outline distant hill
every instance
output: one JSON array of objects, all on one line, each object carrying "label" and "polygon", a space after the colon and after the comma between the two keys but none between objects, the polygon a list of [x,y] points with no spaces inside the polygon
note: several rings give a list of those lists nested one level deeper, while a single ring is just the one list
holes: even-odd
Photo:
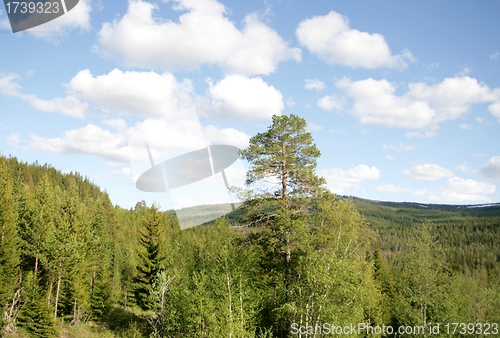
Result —
[{"label": "distant hill", "polygon": [[[430,204],[410,202],[395,202],[371,200],[348,196],[338,196],[339,198],[351,201],[355,205],[357,209],[373,227],[393,225],[420,223],[427,221],[434,223],[448,223],[451,221],[463,220],[464,217],[500,217],[500,203],[460,205],[434,204]],[[228,204],[214,204],[197,206],[181,209],[185,213],[191,213],[191,218],[193,223],[205,218],[209,218],[223,210],[228,209]],[[226,216],[231,220],[236,221],[240,218],[242,214],[241,210],[237,209]]]},{"label": "distant hill", "polygon": [[488,217],[500,217],[500,203],[469,205],[423,204],[425,203],[401,202],[391,202],[370,200],[353,197],[340,197],[351,200],[359,211],[370,223],[375,228],[393,225],[409,224],[426,222],[430,222],[435,224],[446,223],[457,221],[463,221],[464,218],[471,217],[477,217],[481,218]]},{"label": "distant hill", "polygon": [[456,205],[430,204],[403,202],[385,202],[349,197],[359,211],[365,218],[371,228],[378,234],[381,251],[391,260],[397,260],[398,253],[406,250],[406,243],[413,235],[414,230],[425,222],[430,223],[433,227],[436,238],[445,251],[452,266],[456,269],[464,271],[468,269],[485,268],[490,271],[495,270],[498,276],[500,272],[500,203],[469,205]]},{"label": "distant hill", "polygon": [[[406,250],[407,241],[414,236],[414,231],[424,223],[430,223],[433,227],[434,234],[446,253],[450,262],[455,269],[461,270],[484,267],[489,270],[496,270],[500,276],[500,203],[464,205],[428,204],[423,203],[378,201],[346,196],[339,196],[339,198],[351,201],[364,217],[369,226],[377,235],[381,251],[385,257],[392,261],[397,260],[400,253]],[[193,214],[189,218],[197,224],[208,215],[220,209],[227,209],[227,205],[207,205],[188,208],[183,210]],[[243,214],[241,209],[237,209],[226,216],[232,224],[237,224]]]}]

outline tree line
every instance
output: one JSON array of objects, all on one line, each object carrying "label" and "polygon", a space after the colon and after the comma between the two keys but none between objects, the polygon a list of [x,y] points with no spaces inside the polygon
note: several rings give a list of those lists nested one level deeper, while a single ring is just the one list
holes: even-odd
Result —
[{"label": "tree line", "polygon": [[[306,121],[294,115],[275,117],[266,131],[253,137],[248,148],[240,153],[250,164],[247,180],[248,190],[235,191],[247,200],[235,214],[204,225],[181,231],[173,212],[162,212],[159,206],[141,202],[128,211],[113,205],[108,196],[86,178],[74,173],[62,174],[49,166],[23,163],[14,158],[0,157],[0,298],[2,334],[8,337],[57,337],[61,336],[132,337],[322,337],[321,333],[304,330],[296,332],[291,327],[314,327],[329,323],[342,326],[361,323],[371,326],[429,325],[449,322],[500,323],[500,287],[496,270],[483,265],[473,265],[464,270],[452,262],[447,254],[449,238],[436,235],[436,226],[427,222],[419,223],[397,251],[388,250],[379,231],[371,226],[350,201],[336,197],[324,188],[324,180],[315,175],[316,159],[321,155],[306,128]],[[498,251],[498,245],[492,244],[491,251]],[[396,336],[390,334],[372,336]]]}]

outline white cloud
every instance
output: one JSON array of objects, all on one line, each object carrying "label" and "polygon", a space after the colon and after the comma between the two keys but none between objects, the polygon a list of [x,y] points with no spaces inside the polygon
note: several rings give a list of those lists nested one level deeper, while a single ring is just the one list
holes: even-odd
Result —
[{"label": "white cloud", "polygon": [[439,68],[440,64],[437,62],[435,63],[422,64],[424,65],[422,66],[426,69],[435,69]]},{"label": "white cloud", "polygon": [[17,146],[20,144],[20,139],[19,137],[20,133],[11,133],[10,135],[6,137],[6,142],[12,145]]},{"label": "white cloud", "polygon": [[296,104],[292,97],[289,97],[286,102],[286,105],[291,108],[292,107],[296,105]]},{"label": "white cloud", "polygon": [[396,128],[419,129],[428,126],[433,120],[435,116],[435,112],[426,102],[415,100],[407,95],[401,96],[394,95],[396,88],[386,80],[377,81],[371,78],[364,80],[354,82],[345,78],[337,82],[337,86],[345,91],[348,96],[355,100],[350,113],[355,116],[364,124],[372,124],[389,127]]},{"label": "white cloud", "polygon": [[397,151],[409,151],[414,149],[414,147],[409,145],[406,145],[402,143],[398,144],[400,145],[384,144],[383,146],[383,150],[388,151],[396,150]]},{"label": "white cloud", "polygon": [[396,86],[385,80],[375,80],[371,78],[354,82],[346,78],[337,81],[337,87],[345,91],[346,95],[354,100],[350,113],[359,119],[361,123],[393,128],[405,128],[415,131],[407,133],[407,137],[426,137],[435,136],[440,123],[449,120],[454,120],[468,112],[471,104],[478,103],[492,103],[488,108],[492,114],[500,118],[500,88],[492,90],[487,85],[479,83],[476,79],[465,76],[464,77],[446,78],[440,83],[431,85],[421,82],[409,84],[407,92],[402,95],[396,95]]},{"label": "white cloud", "polygon": [[120,112],[147,117],[158,117],[192,106],[193,102],[193,86],[190,80],[179,81],[170,73],[145,72],[113,70],[107,74],[93,77],[90,70],[86,69],[77,73],[67,85],[68,91],[74,96],[82,100],[91,102],[97,105],[116,110]]},{"label": "white cloud", "polygon": [[380,170],[374,166],[370,167],[366,165],[362,164],[348,170],[344,170],[340,168],[323,169],[318,171],[319,176],[324,177],[327,182],[327,187],[333,192],[339,194],[344,194],[347,189],[357,186],[361,182],[365,180],[374,180],[380,178]]},{"label": "white cloud", "polygon": [[113,170],[112,172],[108,173],[103,173],[95,175],[94,177],[97,179],[114,175],[125,176],[132,176],[133,172],[131,167],[124,167],[124,168],[117,170]]},{"label": "white cloud", "polygon": [[471,69],[467,67],[463,67],[457,75],[460,77],[466,76],[470,74],[471,72],[472,74],[472,69]]},{"label": "white cloud", "polygon": [[206,115],[247,120],[270,119],[273,114],[280,115],[284,108],[283,97],[279,90],[268,84],[259,77],[250,78],[240,75],[231,75],[227,76],[215,84],[208,82],[210,86],[204,96],[195,95],[192,82],[189,78],[179,81],[170,73],[157,73],[153,71],[146,72],[113,70],[106,74],[95,76],[86,68],[80,71],[65,85],[67,96],[48,100],[39,99],[36,95],[22,94],[18,82],[19,76],[15,74],[6,74],[0,73],[0,93],[25,100],[37,109],[49,112],[57,112],[64,115],[82,118],[88,113],[108,114],[110,110],[149,118],[157,118],[195,106]]},{"label": "white cloud", "polygon": [[466,162],[462,163],[458,166],[455,168],[458,170],[467,173],[473,173],[477,172],[477,170],[468,166]]},{"label": "white cloud", "polygon": [[436,116],[436,122],[441,122],[447,120],[454,119],[462,115],[468,111],[471,104],[485,102],[491,102],[500,99],[500,92],[497,90],[491,90],[487,85],[480,83],[475,79],[468,76],[447,78],[440,83],[430,86],[422,82],[409,84],[409,95],[418,100],[424,100],[434,107],[438,113]]},{"label": "white cloud", "polygon": [[461,129],[466,130],[470,130],[472,129],[472,125],[468,124],[463,124],[459,126],[460,128]]},{"label": "white cloud", "polygon": [[483,123],[484,122],[484,118],[483,117],[479,117],[479,116],[474,119],[479,123]]},{"label": "white cloud", "polygon": [[307,128],[309,132],[312,131],[318,131],[323,129],[323,126],[321,126],[317,124],[311,122],[307,124]]},{"label": "white cloud", "polygon": [[439,165],[435,164],[426,163],[426,164],[417,165],[408,170],[404,170],[403,173],[407,178],[418,180],[427,180],[431,181],[449,177],[453,176],[454,174],[453,172],[445,168],[440,167]]},{"label": "white cloud", "polygon": [[320,91],[324,89],[325,87],[325,83],[317,79],[306,79],[305,82],[305,86],[304,88],[308,90],[316,90]]},{"label": "white cloud", "polygon": [[65,14],[53,20],[38,26],[28,29],[27,32],[37,37],[45,39],[56,39],[67,34],[68,30],[79,29],[87,31],[91,30],[90,18],[90,14],[92,10],[91,5],[91,0],[80,0],[76,7]]},{"label": "white cloud", "polygon": [[101,157],[113,162],[128,162],[130,149],[127,149],[127,138],[126,134],[117,133],[113,133],[108,130],[103,129],[98,126],[89,123],[87,126],[77,129],[67,131],[63,133],[62,137],[52,138],[45,138],[35,135],[31,135],[31,141],[30,148],[36,151],[42,151],[59,154],[83,154]]},{"label": "white cloud", "polygon": [[249,144],[250,136],[244,133],[233,128],[226,128],[220,129],[212,125],[207,126],[203,127],[203,132],[207,143],[212,144],[223,144],[232,145],[242,149],[246,148]]},{"label": "white cloud", "polygon": [[387,184],[385,185],[379,185],[375,188],[379,191],[383,192],[400,193],[411,193],[414,191],[413,190],[409,188],[405,188],[397,185],[391,184]]},{"label": "white cloud", "polygon": [[0,8],[0,29],[6,29],[11,30],[10,24],[7,16],[3,17],[4,13]]},{"label": "white cloud", "polygon": [[147,149],[144,143],[143,131],[147,131],[146,137],[155,163],[188,151],[202,148],[209,144],[224,144],[233,145],[240,148],[248,147],[250,136],[233,128],[225,128],[221,129],[212,125],[201,127],[196,119],[192,120],[193,115],[189,115],[187,111],[181,111],[176,114],[169,115],[166,119],[147,119],[131,127],[127,126],[125,121],[121,119],[115,119],[103,120],[104,124],[114,129],[114,131],[92,124],[76,129],[65,131],[61,136],[53,138],[46,138],[30,134],[31,140],[29,147],[34,150],[60,154],[80,154],[104,158],[114,164],[125,163],[131,161],[139,163],[149,163]]},{"label": "white cloud", "polygon": [[441,192],[438,194],[430,195],[429,200],[448,202],[480,201],[488,202],[492,199],[488,195],[494,193],[496,189],[495,185],[486,182],[482,182],[470,179],[465,179],[457,177],[448,178],[447,184],[441,188]]},{"label": "white cloud", "polygon": [[500,100],[492,104],[488,107],[489,112],[496,117],[500,122]]},{"label": "white cloud", "polygon": [[372,34],[354,29],[351,29],[347,18],[332,10],[329,14],[322,16],[317,16],[301,21],[296,31],[296,36],[300,43],[324,61],[330,64],[336,64],[348,66],[354,68],[365,68],[369,69],[382,67],[395,68],[403,68],[408,67],[405,59],[413,62],[414,58],[409,51],[405,51],[400,55],[392,55],[388,45],[383,36],[376,33]]},{"label": "white cloud", "polygon": [[500,56],[500,52],[496,52],[489,55],[490,60],[491,59],[494,60],[499,60]]},{"label": "white cloud", "polygon": [[484,177],[491,179],[500,181],[500,156],[494,156],[489,159],[485,166],[481,169],[481,173],[482,173]]},{"label": "white cloud", "polygon": [[243,27],[240,31],[225,15],[226,11],[224,5],[214,0],[175,0],[174,10],[187,12],[179,16],[178,22],[156,18],[154,13],[159,9],[158,5],[140,0],[129,0],[127,13],[121,18],[110,23],[104,23],[99,33],[99,46],[94,46],[95,50],[106,56],[116,56],[129,66],[173,70],[180,67],[193,68],[203,64],[214,64],[219,66],[227,73],[236,73],[248,75],[273,73],[279,62],[292,58],[298,62],[301,58],[300,49],[290,47],[276,32],[259,20],[258,15],[248,14],[243,21]]},{"label": "white cloud", "polygon": [[388,160],[395,161],[398,159],[393,156],[387,154],[383,157]]},{"label": "white cloud", "polygon": [[344,105],[344,99],[341,97],[335,94],[329,96],[325,96],[317,101],[317,104],[321,109],[329,111],[338,110],[342,110]]},{"label": "white cloud", "polygon": [[34,108],[47,112],[55,112],[64,115],[79,118],[83,118],[86,113],[94,111],[93,109],[89,107],[87,103],[79,101],[78,99],[72,96],[67,96],[63,98],[56,98],[48,100],[41,99],[35,95],[20,93],[21,88],[17,81],[20,77],[16,74],[6,74],[0,73],[0,93],[7,96],[17,97],[29,103]]},{"label": "white cloud", "polygon": [[210,83],[210,87],[207,93],[207,98],[201,99],[199,106],[201,111],[212,116],[220,116],[226,118],[231,117],[245,120],[270,119],[272,115],[280,115],[284,108],[283,97],[279,90],[263,81],[260,77],[250,78],[240,75],[229,75],[214,85]]},{"label": "white cloud", "polygon": [[482,157],[485,155],[482,153],[474,153],[474,156],[478,158]]},{"label": "white cloud", "polygon": [[398,185],[391,184],[387,184],[385,185],[380,185],[376,187],[377,190],[382,192],[399,193],[404,193],[411,194],[417,196],[424,196],[428,194],[428,191],[424,189],[414,189],[402,187]]}]

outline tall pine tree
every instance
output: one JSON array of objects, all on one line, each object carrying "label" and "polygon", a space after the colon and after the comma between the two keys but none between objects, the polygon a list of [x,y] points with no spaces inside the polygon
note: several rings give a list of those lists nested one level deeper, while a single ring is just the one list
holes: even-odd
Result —
[{"label": "tall pine tree", "polygon": [[15,292],[18,287],[20,254],[19,251],[19,240],[16,228],[16,216],[14,204],[14,200],[12,194],[12,181],[10,176],[5,158],[0,157],[0,312],[0,329],[7,323],[3,323],[4,313],[13,299]]},{"label": "tall pine tree", "polygon": [[134,294],[137,304],[144,310],[152,309],[153,305],[150,295],[153,288],[153,281],[157,274],[160,270],[162,265],[162,259],[160,250],[161,242],[161,227],[163,223],[163,215],[154,204],[151,208],[141,208],[140,212],[142,213],[140,229],[139,230],[139,241],[137,249],[138,261],[137,270],[137,274],[134,285]]}]

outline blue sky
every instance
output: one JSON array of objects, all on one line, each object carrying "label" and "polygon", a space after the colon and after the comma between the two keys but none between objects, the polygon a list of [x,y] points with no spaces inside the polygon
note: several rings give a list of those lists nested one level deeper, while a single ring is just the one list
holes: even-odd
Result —
[{"label": "blue sky", "polygon": [[[500,202],[500,42],[498,38],[500,5],[499,1],[430,1],[408,2],[382,1],[258,1],[252,2],[201,0],[111,2],[81,0],[73,10],[58,19],[20,33],[12,34],[3,6],[0,18],[0,152],[30,162],[48,163],[65,172],[78,171],[106,190],[114,203],[129,209],[138,201],[162,201],[158,194],[139,192],[134,183],[140,173],[141,149],[136,149],[127,141],[141,128],[147,130],[159,157],[167,158],[194,148],[197,143],[188,137],[201,131],[205,143],[245,147],[250,137],[265,130],[274,114],[296,114],[306,119],[321,156],[318,162],[318,173],[325,177],[332,192],[379,200],[464,204]],[[146,127],[191,107],[195,109],[199,120],[168,131]],[[236,169],[228,172],[229,179],[239,180],[242,173]]]}]

